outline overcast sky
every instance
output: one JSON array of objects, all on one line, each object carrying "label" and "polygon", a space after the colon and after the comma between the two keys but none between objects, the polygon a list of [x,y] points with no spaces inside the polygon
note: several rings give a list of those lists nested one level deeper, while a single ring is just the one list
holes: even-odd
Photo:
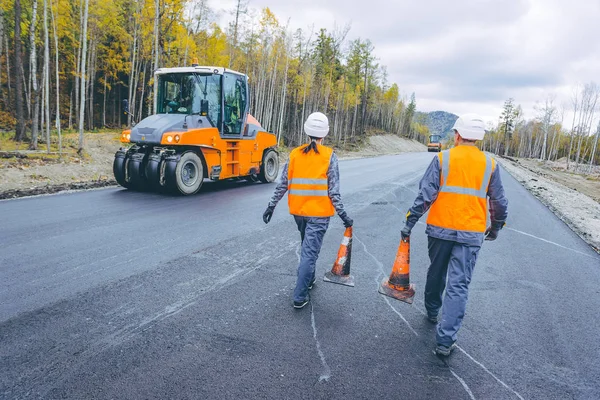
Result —
[{"label": "overcast sky", "polygon": [[[367,1],[345,0],[250,0],[250,7],[258,10],[269,6],[283,26],[289,19],[291,31],[300,28],[331,29],[350,23],[352,27],[346,39],[367,38],[372,41],[380,64],[387,66],[389,81],[397,83],[405,96],[415,91],[419,111],[445,110],[457,114],[476,111],[489,121],[497,120],[505,100],[511,96],[523,107],[526,118],[535,118],[535,101],[543,102],[548,95],[556,95],[556,105],[566,105],[565,125],[571,125],[568,120],[571,94],[575,85],[594,81],[600,84],[600,0],[373,0]],[[210,0],[211,7],[216,11],[221,10],[219,22],[224,24],[232,17],[226,12],[234,8],[235,0]]]}]

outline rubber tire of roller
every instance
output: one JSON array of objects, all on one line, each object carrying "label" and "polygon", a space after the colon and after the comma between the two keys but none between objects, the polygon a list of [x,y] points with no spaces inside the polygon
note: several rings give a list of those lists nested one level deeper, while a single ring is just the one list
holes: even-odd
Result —
[{"label": "rubber tire of roller", "polygon": [[127,189],[131,188],[131,183],[126,181],[126,176],[127,154],[126,150],[118,150],[115,155],[113,163],[113,174],[118,184]]},{"label": "rubber tire of roller", "polygon": [[[174,175],[174,187],[177,193],[184,195],[191,195],[197,193],[200,189],[202,185],[204,177],[204,170],[203,163],[199,155],[192,151],[189,151],[182,154],[175,168]],[[192,183],[186,183],[186,173],[183,168],[188,169],[188,174],[190,170],[194,170],[194,178]]]},{"label": "rubber tire of roller", "polygon": [[[279,171],[279,158],[277,152],[271,150],[267,150],[263,156],[260,172],[258,176],[260,181],[264,183],[270,183],[274,182],[277,178]],[[268,167],[269,162],[273,162],[275,166]]]}]

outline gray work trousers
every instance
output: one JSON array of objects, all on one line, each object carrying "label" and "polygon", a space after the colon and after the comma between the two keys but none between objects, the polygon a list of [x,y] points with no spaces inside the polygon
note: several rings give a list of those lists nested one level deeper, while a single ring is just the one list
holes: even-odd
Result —
[{"label": "gray work trousers", "polygon": [[[437,316],[441,307],[442,314],[437,326],[436,335],[437,344],[450,347],[457,340],[457,333],[461,326],[465,311],[468,298],[468,291],[480,246],[475,246],[434,238],[429,235],[428,240],[429,255],[431,263],[427,273],[427,279],[425,289],[425,307],[429,316]],[[442,303],[442,296],[445,288],[446,292]]]},{"label": "gray work trousers", "polygon": [[299,231],[300,231],[302,243],[300,256],[300,260],[297,272],[297,280],[294,292],[294,301],[301,302],[308,298],[308,287],[311,281],[315,279],[315,269],[317,260],[320,252],[324,237],[329,225],[330,218],[321,218],[294,216]]}]

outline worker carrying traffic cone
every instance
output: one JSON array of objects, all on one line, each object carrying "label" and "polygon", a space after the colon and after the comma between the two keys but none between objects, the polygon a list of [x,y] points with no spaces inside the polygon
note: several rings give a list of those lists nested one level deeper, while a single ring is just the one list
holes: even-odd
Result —
[{"label": "worker carrying traffic cone", "polygon": [[[406,223],[401,232],[403,238],[409,238],[412,229],[422,215],[429,211],[427,221],[428,249],[430,261],[424,293],[424,302],[428,321],[437,324],[435,354],[447,357],[456,346],[457,334],[464,318],[468,296],[468,291],[479,251],[484,241],[496,239],[507,218],[508,201],[505,196],[498,166],[492,158],[477,148],[476,141],[483,140],[485,133],[485,124],[482,118],[475,114],[466,114],[457,119],[453,127],[454,135],[454,148],[439,153],[432,160],[421,181],[416,199],[406,216]],[[488,200],[490,225],[487,224]]]},{"label": "worker carrying traffic cone", "polygon": [[304,125],[304,131],[310,137],[310,142],[295,149],[290,153],[289,162],[284,166],[279,183],[263,216],[263,222],[269,223],[277,204],[288,191],[289,211],[294,217],[301,236],[302,244],[296,286],[294,291],[293,306],[297,309],[303,308],[309,301],[308,291],[312,288],[315,282],[315,272],[316,262],[331,218],[336,212],[342,220],[346,228],[352,227],[353,221],[346,213],[341,199],[338,160],[332,148],[327,147],[322,144],[329,131],[328,119],[323,113],[315,112],[308,117]]},{"label": "worker carrying traffic cone", "polygon": [[410,285],[410,237],[402,237],[395,260],[392,271],[389,278],[384,278],[379,289],[379,293],[407,303],[412,304],[415,293],[414,285]]},{"label": "worker carrying traffic cone", "polygon": [[331,271],[326,273],[324,277],[324,281],[354,287],[354,277],[350,275],[351,254],[352,248],[352,227],[348,227],[345,231],[343,239],[339,249],[337,257]]}]

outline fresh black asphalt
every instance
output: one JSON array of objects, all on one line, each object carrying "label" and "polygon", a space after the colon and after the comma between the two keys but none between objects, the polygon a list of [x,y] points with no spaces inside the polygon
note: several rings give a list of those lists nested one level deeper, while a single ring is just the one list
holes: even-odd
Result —
[{"label": "fresh black asphalt", "polygon": [[295,399],[299,398],[524,399],[600,399],[600,257],[507,173],[502,174],[509,202],[509,221],[497,241],[484,243],[474,274],[464,325],[459,334],[459,347],[447,361],[433,355],[434,327],[423,318],[423,291],[428,262],[424,224],[416,225],[411,240],[411,280],[418,290],[413,306],[377,294],[378,283],[391,271],[405,214],[416,195],[419,180],[432,155],[417,153],[340,162],[343,200],[355,222],[351,272],[357,283],[353,289],[319,280],[332,266],[343,234],[342,221],[333,217],[317,267],[318,280],[308,306],[298,312],[291,305],[300,238],[283,200],[268,226],[260,218],[275,186],[241,182],[206,183],[199,195],[187,197],[135,192],[118,188],[0,201],[0,399]]}]

